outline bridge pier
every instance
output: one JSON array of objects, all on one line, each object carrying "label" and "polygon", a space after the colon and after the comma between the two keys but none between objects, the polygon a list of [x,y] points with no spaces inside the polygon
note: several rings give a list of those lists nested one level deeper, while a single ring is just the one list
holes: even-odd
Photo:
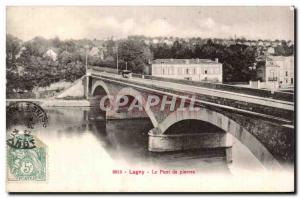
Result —
[{"label": "bridge pier", "polygon": [[225,133],[213,133],[181,134],[156,134],[155,130],[150,130],[149,134],[148,150],[154,152],[182,151],[197,149],[207,149],[211,150],[216,149],[223,149],[225,158],[227,163],[232,162],[232,147],[231,138]]}]

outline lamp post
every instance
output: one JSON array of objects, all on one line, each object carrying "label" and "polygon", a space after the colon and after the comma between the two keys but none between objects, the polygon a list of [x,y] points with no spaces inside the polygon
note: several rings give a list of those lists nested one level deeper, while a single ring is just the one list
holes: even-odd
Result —
[{"label": "lamp post", "polygon": [[[275,83],[275,69],[272,74],[273,74],[273,88],[272,93],[274,93],[276,88]],[[277,79],[276,80],[277,82]]]},{"label": "lamp post", "polygon": [[[273,94],[276,88],[275,85],[275,78],[277,78],[275,75],[275,70],[271,69],[273,70],[270,70],[270,72],[271,76],[270,74],[271,78],[270,76],[272,82],[271,89],[271,93]],[[277,79],[276,80],[277,82]]]},{"label": "lamp post", "polygon": [[118,45],[117,43],[115,48],[116,54],[116,60],[117,70],[117,74],[119,74],[119,66],[118,53]]},{"label": "lamp post", "polygon": [[[256,79],[257,75],[256,70],[256,63],[254,63],[253,66],[250,66],[248,67],[250,71],[250,83],[249,81],[250,87],[255,88],[253,87],[258,88],[259,88],[259,80]],[[255,82],[256,81],[258,82]]]},{"label": "lamp post", "polygon": [[85,69],[86,83],[86,89],[85,94],[86,92],[85,96],[86,94],[86,99],[88,99],[89,82],[87,81],[89,81],[88,74],[88,66],[87,68],[88,60],[88,51],[89,47],[87,44],[85,47],[86,51],[85,58]]}]

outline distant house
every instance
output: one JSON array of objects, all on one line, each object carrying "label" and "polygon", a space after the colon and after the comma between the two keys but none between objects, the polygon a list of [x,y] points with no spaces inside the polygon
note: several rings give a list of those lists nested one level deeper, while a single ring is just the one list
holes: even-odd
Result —
[{"label": "distant house", "polygon": [[218,58],[214,61],[207,59],[157,59],[152,62],[152,75],[155,76],[169,78],[185,79],[188,80],[199,81],[222,82],[222,64],[218,62]]},{"label": "distant house", "polygon": [[269,47],[267,50],[267,52],[269,55],[273,55],[275,53],[275,49],[273,47]]},{"label": "distant house", "polygon": [[168,45],[172,45],[173,43],[173,41],[168,39],[166,39],[162,42]]},{"label": "distant house", "polygon": [[264,46],[271,46],[271,42],[269,41],[263,41]]},{"label": "distant house", "polygon": [[257,45],[256,41],[251,41],[250,44],[252,46],[256,46]]},{"label": "distant house", "polygon": [[290,46],[294,45],[293,41],[288,41],[287,44],[288,47],[292,47]]},{"label": "distant house", "polygon": [[144,40],[144,41],[146,45],[150,45],[151,41],[149,40]]},{"label": "distant house", "polygon": [[153,38],[152,43],[156,44],[160,42],[159,41],[158,39],[154,39]]},{"label": "distant house", "polygon": [[237,43],[233,40],[227,40],[226,42],[225,40],[225,45],[228,46],[235,45]]},{"label": "distant house", "polygon": [[263,66],[259,69],[257,74],[260,79],[265,83],[265,87],[269,89],[274,89],[292,87],[294,86],[294,57],[292,56],[267,56],[265,65]]},{"label": "distant house", "polygon": [[258,45],[261,46],[265,45],[264,44],[263,41],[258,41]]},{"label": "distant house", "polygon": [[43,57],[48,57],[52,59],[54,61],[58,60],[57,59],[57,54],[54,50],[50,48],[51,49],[49,49],[44,53]]},{"label": "distant house", "polygon": [[89,56],[100,58],[102,61],[104,57],[104,53],[103,50],[102,50],[97,47],[91,47],[93,48],[89,51],[88,55],[89,53]]},{"label": "distant house", "polygon": [[271,46],[273,47],[277,47],[279,45],[275,42],[274,43],[273,41]]},{"label": "distant house", "polygon": [[242,44],[249,46],[252,44],[249,42],[245,42]]}]

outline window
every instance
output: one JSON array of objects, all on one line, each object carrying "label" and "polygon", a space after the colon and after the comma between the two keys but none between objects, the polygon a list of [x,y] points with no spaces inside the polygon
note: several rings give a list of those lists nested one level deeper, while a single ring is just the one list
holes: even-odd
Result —
[{"label": "window", "polygon": [[182,68],[178,68],[178,74],[181,75],[182,75]]},{"label": "window", "polygon": [[185,70],[185,74],[189,74],[189,69],[187,67]]},{"label": "window", "polygon": [[204,73],[207,74],[207,70],[205,70]]},{"label": "window", "polygon": [[194,68],[194,74],[198,73],[196,72],[196,68]]},{"label": "window", "polygon": [[287,77],[288,75],[288,71],[287,70],[285,74],[286,74]]},{"label": "window", "polygon": [[293,78],[291,78],[291,84],[293,84]]},{"label": "window", "polygon": [[277,76],[275,76],[275,71],[274,70],[270,70],[270,74],[268,78],[268,81],[277,81]]}]

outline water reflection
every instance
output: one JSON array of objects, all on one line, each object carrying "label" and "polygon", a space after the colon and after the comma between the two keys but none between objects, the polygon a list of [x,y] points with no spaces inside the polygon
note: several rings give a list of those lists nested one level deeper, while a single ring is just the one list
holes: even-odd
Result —
[{"label": "water reflection", "polygon": [[[223,150],[217,149],[213,150],[200,150],[158,153],[148,151],[148,131],[153,128],[150,119],[114,120],[105,121],[105,114],[92,109],[79,107],[75,108],[65,107],[54,108],[44,108],[49,120],[49,124],[46,128],[38,127],[34,129],[34,133],[47,144],[50,149],[55,146],[57,142],[61,142],[68,139],[72,144],[80,146],[82,148],[95,147],[85,140],[88,138],[93,138],[97,145],[96,149],[100,147],[114,160],[121,164],[125,164],[131,166],[145,166],[143,165],[151,166],[173,168],[177,167],[198,169],[203,172],[212,173],[220,172],[225,173],[231,173],[225,161]],[[235,154],[242,155],[246,154],[237,143],[235,144],[233,154],[233,163],[237,163]],[[262,167],[254,160],[253,166]],[[69,151],[67,149],[64,151],[67,157]],[[252,156],[244,158],[247,162]],[[92,151],[97,153],[97,150]]]}]

